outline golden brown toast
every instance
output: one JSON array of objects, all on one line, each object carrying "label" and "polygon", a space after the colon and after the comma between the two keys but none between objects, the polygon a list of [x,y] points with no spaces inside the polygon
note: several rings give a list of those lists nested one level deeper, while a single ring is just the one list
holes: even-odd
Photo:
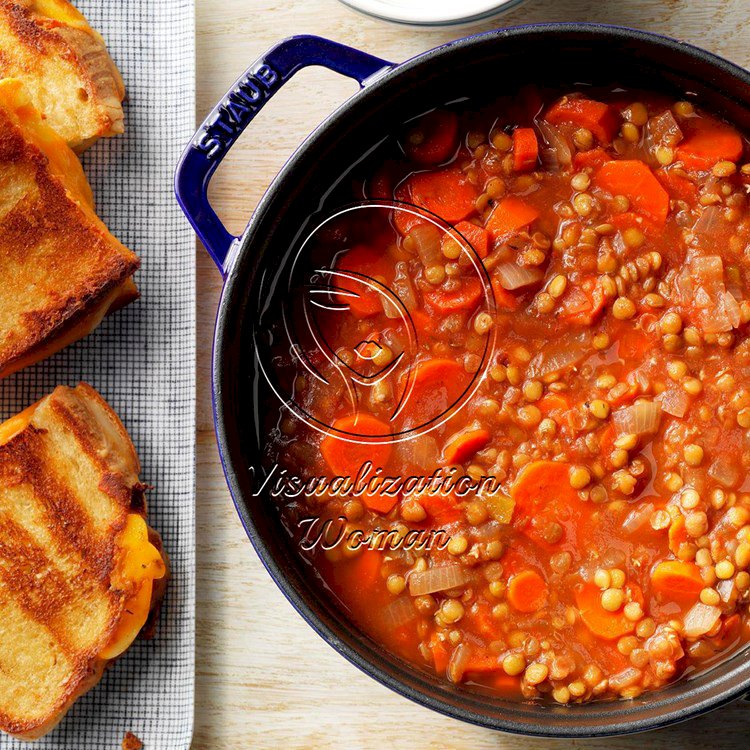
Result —
[{"label": "golden brown toast", "polygon": [[91,191],[78,159],[59,136],[41,120],[22,83],[14,79],[0,80],[0,378],[44,358],[86,335],[97,326],[106,313],[123,306],[138,296],[131,277],[139,265],[138,257],[115,239],[95,213]]},{"label": "golden brown toast", "polygon": [[119,418],[95,390],[83,383],[76,388],[58,387],[52,394],[0,426],[0,670],[0,730],[29,740],[40,736],[55,726],[77,698],[97,683],[108,663],[128,648],[148,618],[167,572],[158,536],[145,523],[144,487],[138,480],[139,464],[133,445]]},{"label": "golden brown toast", "polygon": [[24,82],[34,104],[43,114],[51,126],[77,151],[85,149],[100,137],[118,134],[124,131],[122,103],[125,93],[122,79],[99,34],[91,28],[84,17],[66,0],[0,0],[0,78],[18,78]]}]

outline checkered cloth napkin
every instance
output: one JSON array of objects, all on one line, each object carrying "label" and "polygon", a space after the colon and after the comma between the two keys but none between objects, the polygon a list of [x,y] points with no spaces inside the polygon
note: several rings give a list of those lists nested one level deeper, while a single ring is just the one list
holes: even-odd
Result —
[{"label": "checkered cloth napkin", "polygon": [[[45,750],[118,750],[126,730],[134,733],[144,742],[145,750],[181,750],[190,746],[193,725],[195,540],[194,535],[195,323],[194,238],[172,195],[172,175],[180,153],[194,130],[194,0],[73,0],[95,28],[101,32],[129,90],[125,109],[126,135],[100,141],[83,156],[84,168],[91,182],[100,216],[120,240],[139,254],[143,265],[136,277],[142,296],[139,301],[107,318],[93,334],[50,359],[0,383],[0,418],[7,418],[53,390],[56,385],[85,381],[96,387],[120,415],[134,441],[142,462],[141,480],[155,487],[148,494],[151,524],[160,531],[171,560],[172,576],[154,641],[139,641],[110,669],[98,687],[81,699],[56,730],[33,746]],[[0,750],[28,750],[29,746],[0,735]]]}]

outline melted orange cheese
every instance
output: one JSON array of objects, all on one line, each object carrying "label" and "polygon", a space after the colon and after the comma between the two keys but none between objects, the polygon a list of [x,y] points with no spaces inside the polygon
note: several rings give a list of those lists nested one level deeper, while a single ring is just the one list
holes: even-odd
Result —
[{"label": "melted orange cheese", "polygon": [[66,0],[35,0],[33,4],[32,10],[38,14],[53,20],[75,28],[79,28],[90,32],[91,29],[84,16]]},{"label": "melted orange cheese", "polygon": [[4,445],[28,426],[38,405],[38,403],[31,406],[0,424],[0,445]]},{"label": "melted orange cheese", "polygon": [[[166,576],[166,566],[160,551],[149,541],[148,527],[144,518],[138,514],[129,514],[125,526],[117,542],[120,552],[119,562],[111,578],[111,584],[114,588],[127,592],[122,614],[108,644],[99,655],[101,659],[112,659],[120,655],[131,645],[146,622],[150,611],[154,581]],[[0,445],[5,444],[28,427],[38,406],[38,402],[0,424]]]},{"label": "melted orange cheese", "polygon": [[79,159],[62,138],[49,126],[43,121],[39,112],[32,103],[28,92],[20,80],[11,78],[0,80],[0,103],[8,114],[15,117],[26,138],[30,141],[47,157],[51,171],[62,181],[73,199],[84,209],[93,214],[93,195]]},{"label": "melted orange cheese", "polygon": [[130,514],[118,542],[121,552],[120,562],[112,577],[111,585],[128,593],[123,608],[122,616],[108,644],[99,655],[101,659],[112,659],[123,653],[132,643],[146,622],[150,613],[153,582],[166,576],[166,566],[161,554],[148,539],[148,527],[143,517],[137,514]]}]

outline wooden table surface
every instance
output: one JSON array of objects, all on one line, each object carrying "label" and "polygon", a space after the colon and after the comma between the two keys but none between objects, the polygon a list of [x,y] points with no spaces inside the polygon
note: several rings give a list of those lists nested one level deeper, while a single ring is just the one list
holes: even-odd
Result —
[{"label": "wooden table surface", "polygon": [[[211,337],[221,284],[219,275],[202,249],[198,247],[198,381],[197,518],[198,559],[196,727],[194,748],[209,750],[288,748],[340,749],[347,748],[558,748],[581,745],[591,748],[632,748],[746,747],[750,720],[750,705],[736,704],[678,727],[629,738],[566,743],[516,738],[456,722],[405,700],[366,677],[326,645],[293,610],[265,572],[245,536],[226,489],[214,442],[209,381]],[[333,0],[222,0],[197,0],[198,116],[201,120],[243,69],[272,43],[296,32],[320,34],[397,62],[455,37],[498,26],[547,21],[592,21],[626,25],[668,34],[709,49],[750,68],[750,0],[531,0],[499,19],[465,29],[418,31],[364,18]],[[356,90],[353,82],[318,68],[301,72],[261,113],[220,170],[213,186],[213,203],[231,231],[240,232],[268,184],[300,141],[339,103]]]}]

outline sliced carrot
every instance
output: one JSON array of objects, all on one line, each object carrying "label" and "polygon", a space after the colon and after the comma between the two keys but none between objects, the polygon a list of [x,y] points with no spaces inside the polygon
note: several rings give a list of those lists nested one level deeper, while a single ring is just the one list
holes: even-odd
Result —
[{"label": "sliced carrot", "polygon": [[362,502],[371,510],[386,515],[391,511],[398,501],[398,497],[389,495],[378,491],[366,490],[361,496]]},{"label": "sliced carrot", "polygon": [[439,358],[419,362],[416,366],[411,391],[408,395],[408,403],[405,410],[411,420],[415,420],[420,425],[424,425],[433,420],[442,417],[459,399],[468,385],[471,377],[459,363],[454,360]]},{"label": "sliced carrot", "polygon": [[590,276],[584,278],[578,283],[569,285],[558,313],[558,318],[574,324],[588,326],[593,324],[605,308],[607,299],[598,278]]},{"label": "sliced carrot", "polygon": [[[402,236],[406,236],[414,227],[429,223],[426,219],[422,217],[410,206],[406,206],[402,209],[394,209],[391,214],[393,224],[395,228]],[[403,182],[394,190],[394,198],[396,202],[410,204],[412,199],[409,187],[409,180]]]},{"label": "sliced carrot", "polygon": [[654,347],[654,343],[653,339],[640,329],[629,326],[622,331],[618,338],[618,355],[621,359],[628,360],[642,360],[647,353]]},{"label": "sliced carrot", "polygon": [[633,631],[636,624],[624,616],[624,612],[610,612],[604,609],[601,604],[601,597],[602,591],[593,583],[584,583],[575,588],[576,603],[580,613],[582,621],[595,636],[607,640],[617,639]]},{"label": "sliced carrot", "polygon": [[510,310],[512,311],[518,309],[521,305],[522,300],[509,291],[503,288],[501,282],[497,277],[493,276],[492,279],[492,288],[495,301],[498,308]]},{"label": "sliced carrot", "polygon": [[411,319],[414,324],[416,331],[419,336],[432,336],[434,329],[434,318],[427,313],[422,309],[415,309],[410,312]]},{"label": "sliced carrot", "polygon": [[698,599],[701,591],[705,586],[699,568],[695,563],[677,560],[668,560],[659,563],[651,573],[651,583],[652,589],[657,596],[668,601],[674,601],[682,605],[691,604]]},{"label": "sliced carrot", "polygon": [[[487,256],[489,248],[489,234],[484,228],[467,221],[456,223],[455,228],[466,240],[473,248],[479,257],[483,259]],[[447,234],[444,237],[444,241],[451,236]]]},{"label": "sliced carrot", "polygon": [[404,143],[404,151],[411,160],[424,165],[436,165],[447,160],[454,155],[458,146],[458,119],[455,113],[442,110],[435,110],[419,118],[413,125]]},{"label": "sliced carrot", "polygon": [[475,211],[475,204],[478,194],[476,187],[469,182],[464,172],[456,168],[450,168],[439,171],[424,172],[413,175],[409,180],[410,193],[413,203],[435,214],[447,222],[453,223],[463,220]]},{"label": "sliced carrot", "polygon": [[474,650],[465,665],[465,673],[471,673],[482,674],[495,672],[503,670],[498,657],[493,655]]},{"label": "sliced carrot", "polygon": [[517,610],[524,613],[536,612],[546,605],[548,598],[548,591],[547,586],[543,578],[533,570],[525,570],[513,576],[509,582],[507,592],[508,602]]},{"label": "sliced carrot", "polygon": [[662,225],[665,223],[669,208],[669,196],[647,165],[643,162],[638,160],[616,160],[604,164],[596,173],[594,181],[597,186],[612,195],[625,195],[637,211],[645,215]]},{"label": "sliced carrot", "polygon": [[589,99],[563,97],[546,112],[544,119],[548,122],[555,125],[567,123],[586,128],[602,143],[610,143],[615,135],[618,125],[618,119],[616,114],[607,104]]},{"label": "sliced carrot", "polygon": [[561,394],[555,393],[548,393],[535,403],[544,416],[569,410],[571,405],[569,399]]},{"label": "sliced carrot", "polygon": [[429,517],[433,525],[442,526],[458,521],[462,516],[461,508],[454,495],[432,494],[427,493],[420,496],[419,502]]},{"label": "sliced carrot", "polygon": [[669,548],[672,553],[677,555],[682,544],[688,541],[688,537],[686,529],[684,517],[680,514],[670,525],[668,535]]},{"label": "sliced carrot", "polygon": [[591,168],[597,170],[604,164],[612,159],[604,149],[598,147],[584,152],[577,152],[573,158],[573,166],[579,171],[587,168]]},{"label": "sliced carrot", "polygon": [[365,317],[374,315],[383,311],[380,295],[374,290],[367,287],[367,279],[377,276],[387,276],[392,274],[392,261],[387,255],[373,248],[363,245],[357,245],[344,253],[337,262],[336,269],[350,271],[363,275],[365,278],[360,282],[343,278],[336,278],[336,286],[348,291],[346,294],[336,294],[337,299],[340,303],[348,305],[352,312],[359,317]]},{"label": "sliced carrot", "polygon": [[435,670],[438,674],[444,674],[448,666],[450,655],[448,650],[442,640],[438,638],[436,634],[433,634],[430,640],[430,649],[432,653]]},{"label": "sliced carrot", "polygon": [[486,228],[495,240],[509,237],[530,224],[539,217],[539,212],[535,208],[516,196],[509,196],[504,198],[494,207],[486,223]]},{"label": "sliced carrot", "polygon": [[[335,431],[351,436],[349,441],[334,433],[328,435],[321,441],[321,455],[335,475],[355,478],[366,463],[371,462],[374,468],[385,467],[390,459],[392,448],[391,442],[376,442],[366,436],[389,436],[390,427],[368,413],[360,413],[337,419],[333,426]],[[399,499],[376,491],[368,491],[362,494],[362,501],[371,509],[381,513],[388,513]]]},{"label": "sliced carrot", "polygon": [[702,119],[695,119],[689,123],[687,135],[677,148],[677,157],[683,164],[687,168],[701,171],[711,169],[717,162],[725,160],[736,162],[741,159],[744,149],[742,138],[737,131],[727,125]]},{"label": "sliced carrot", "polygon": [[531,170],[535,167],[538,159],[539,150],[536,134],[533,128],[517,128],[514,132],[512,137],[513,145],[513,158],[514,170],[518,172],[523,172]]},{"label": "sliced carrot", "polygon": [[546,461],[533,461],[522,468],[512,486],[511,491],[511,496],[515,503],[516,510],[525,513],[532,517],[548,505],[556,502],[571,503],[579,502],[577,492],[571,487],[569,479],[570,464],[562,462]]},{"label": "sliced carrot", "polygon": [[490,433],[482,428],[461,433],[450,440],[443,450],[443,456],[448,465],[459,464],[463,464],[476,453],[486,447],[490,440]]},{"label": "sliced carrot", "polygon": [[685,177],[677,174],[671,169],[665,169],[663,168],[656,171],[657,178],[673,199],[680,200],[691,203],[697,199],[698,191],[696,184]]},{"label": "sliced carrot", "polygon": [[424,300],[438,311],[445,314],[467,310],[472,310],[478,303],[482,295],[483,289],[481,282],[475,276],[461,279],[460,287],[454,291],[446,292],[438,288],[431,288],[424,292]]}]

